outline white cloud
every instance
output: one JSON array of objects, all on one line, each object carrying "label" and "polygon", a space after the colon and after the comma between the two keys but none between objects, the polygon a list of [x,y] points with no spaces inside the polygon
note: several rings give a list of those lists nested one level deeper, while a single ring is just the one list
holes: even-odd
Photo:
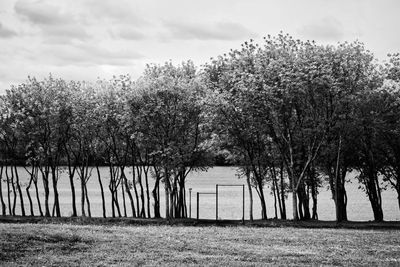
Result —
[{"label": "white cloud", "polygon": [[256,36],[256,34],[240,24],[231,22],[220,22],[208,24],[206,23],[194,23],[186,22],[184,23],[180,22],[170,21],[164,23],[164,25],[172,39],[195,40],[238,40],[249,39]]},{"label": "white cloud", "polygon": [[8,38],[16,36],[17,34],[16,32],[6,27],[4,27],[0,22],[0,38]]},{"label": "white cloud", "polygon": [[324,41],[341,41],[345,34],[344,27],[340,21],[333,17],[324,17],[323,19],[317,20],[302,27],[298,30],[299,34],[307,38],[315,40]]},{"label": "white cloud", "polygon": [[113,37],[118,39],[119,38],[127,40],[142,40],[147,39],[151,36],[147,36],[146,34],[139,30],[135,28],[126,26],[120,26],[115,29],[110,30],[110,33]]},{"label": "white cloud", "polygon": [[26,18],[29,21],[34,24],[43,25],[54,25],[67,24],[71,22],[71,16],[63,11],[60,6],[58,6],[51,2],[49,3],[42,1],[24,1],[18,0],[15,4],[14,8],[16,13],[21,16]]},{"label": "white cloud", "polygon": [[24,81],[28,75],[45,76],[50,72],[67,79],[90,79],[130,72],[133,77],[140,76],[145,63],[162,63],[168,59],[178,63],[191,58],[198,64],[206,63],[210,57],[214,57],[239,47],[242,42],[251,38],[257,39],[268,34],[277,34],[281,30],[302,39],[314,39],[319,43],[334,43],[346,40],[351,41],[358,39],[366,43],[366,47],[381,56],[389,52],[396,52],[399,48],[400,36],[395,34],[400,21],[399,13],[400,1],[394,0],[323,1],[319,0],[296,1],[284,0],[280,1],[264,0],[241,1],[237,0],[199,1],[175,0],[99,0],[0,0],[0,57],[2,64],[0,68],[0,94],[4,85]]}]

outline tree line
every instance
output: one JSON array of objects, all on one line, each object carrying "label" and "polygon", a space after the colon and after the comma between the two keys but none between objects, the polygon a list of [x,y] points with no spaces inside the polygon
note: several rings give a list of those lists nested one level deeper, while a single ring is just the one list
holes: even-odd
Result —
[{"label": "tree line", "polygon": [[[3,215],[15,215],[18,201],[22,216],[34,214],[34,201],[38,207],[40,216],[61,216],[58,187],[61,172],[66,172],[69,180],[71,196],[72,216],[91,216],[91,205],[86,184],[92,176],[97,178],[102,199],[102,214],[106,217],[106,205],[111,205],[111,216],[160,217],[160,189],[165,191],[165,218],[185,218],[187,214],[185,182],[190,172],[205,170],[218,162],[238,166],[238,174],[247,181],[250,199],[250,219],[253,218],[253,189],[261,202],[261,218],[267,219],[265,188],[268,184],[274,197],[274,216],[286,220],[286,201],[288,194],[292,194],[293,220],[318,219],[318,193],[327,180],[335,204],[337,221],[347,221],[347,201],[346,182],[351,171],[357,171],[356,179],[367,195],[376,221],[383,221],[381,191],[390,186],[397,192],[400,206],[400,54],[389,55],[387,62],[381,63],[359,42],[323,46],[311,41],[296,40],[289,35],[266,36],[261,45],[250,40],[237,49],[212,59],[199,69],[190,61],[177,65],[168,62],[163,65],[148,64],[142,76],[135,81],[127,74],[91,83],[65,80],[51,76],[41,80],[31,77],[24,83],[10,88],[0,98],[0,204]],[[21,182],[19,165],[23,167],[29,176],[28,182]],[[99,166],[107,166],[109,174],[103,178]],[[80,213],[78,209],[76,186],[80,187]],[[111,204],[105,201],[105,190],[110,190]],[[39,195],[39,186],[44,190],[44,201]],[[53,195],[53,205],[48,204],[51,190]],[[25,211],[26,197],[31,211]],[[150,189],[150,179],[155,181]]]}]

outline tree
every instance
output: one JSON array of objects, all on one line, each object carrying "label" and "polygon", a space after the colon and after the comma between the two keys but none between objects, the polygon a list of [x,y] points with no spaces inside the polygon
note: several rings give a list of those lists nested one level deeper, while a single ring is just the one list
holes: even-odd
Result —
[{"label": "tree", "polygon": [[135,138],[139,137],[151,141],[153,165],[156,179],[160,179],[164,182],[166,195],[166,218],[179,217],[187,217],[186,206],[185,183],[188,174],[193,170],[206,168],[208,164],[208,148],[206,144],[207,134],[204,130],[206,122],[202,112],[202,106],[203,88],[201,82],[197,79],[196,70],[192,62],[188,62],[176,67],[169,62],[161,66],[151,65],[146,68],[144,75],[136,84],[137,90],[128,101],[128,105],[132,113],[137,113],[136,120],[131,123],[134,128],[136,124],[138,133],[132,135],[132,139],[136,142]]}]

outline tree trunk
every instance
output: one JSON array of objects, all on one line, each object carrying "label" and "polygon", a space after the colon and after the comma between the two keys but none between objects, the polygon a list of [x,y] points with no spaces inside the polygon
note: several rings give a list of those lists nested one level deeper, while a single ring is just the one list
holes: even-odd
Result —
[{"label": "tree trunk", "polygon": [[132,166],[132,175],[133,175],[132,179],[132,183],[134,190],[136,202],[136,209],[138,217],[141,217],[140,210],[140,206],[138,193],[136,185],[136,181],[135,168],[136,167]]},{"label": "tree trunk", "polygon": [[[33,170],[31,174],[30,176],[31,176],[27,187],[26,188],[26,192],[28,197],[30,210],[30,215],[33,216],[34,216],[33,203],[31,196],[29,191],[33,181]],[[1,191],[1,187],[0,189]]]},{"label": "tree trunk", "polygon": [[59,196],[57,186],[58,181],[57,170],[58,167],[57,166],[53,166],[52,169],[52,179],[54,195],[54,204],[56,212],[56,216],[59,217],[61,217],[61,215],[59,203]]},{"label": "tree trunk", "polygon": [[19,195],[20,202],[21,208],[21,212],[22,216],[25,216],[25,210],[23,196],[22,191],[19,180],[19,176],[18,172],[17,167],[18,166],[14,165],[14,169],[16,180],[16,184]]},{"label": "tree trunk", "polygon": [[115,194],[115,199],[114,197],[116,208],[117,208],[118,216],[118,217],[122,217],[120,208],[119,204],[118,195],[118,189],[117,186],[114,192]]},{"label": "tree trunk", "polygon": [[125,174],[123,169],[121,169],[121,173],[123,176],[123,183],[126,185],[124,186],[127,194],[130,201],[132,213],[132,217],[136,217],[136,212],[133,199],[128,183],[127,178]]},{"label": "tree trunk", "polygon": [[368,179],[366,186],[368,187],[367,193],[368,191],[368,196],[373,210],[374,218],[375,221],[379,222],[383,221],[383,213],[381,203],[381,199],[379,190],[380,190],[378,182],[377,175],[372,173]]},{"label": "tree trunk", "polygon": [[253,220],[253,196],[251,187],[250,176],[250,172],[247,168],[246,170],[246,180],[248,188],[249,194],[249,218],[252,223]]},{"label": "tree trunk", "polygon": [[277,219],[278,218],[277,211],[277,203],[276,188],[274,184],[272,187],[272,188],[274,199],[274,213],[275,215],[274,219]]},{"label": "tree trunk", "polygon": [[338,221],[347,221],[347,196],[345,186],[345,179],[347,171],[347,167],[342,167],[342,171],[340,173],[338,183],[338,190],[337,199],[338,205]]},{"label": "tree trunk", "polygon": [[76,194],[75,189],[74,182],[73,180],[74,176],[73,174],[69,174],[69,180],[71,189],[72,201],[72,217],[76,217],[77,216],[76,201]]},{"label": "tree trunk", "polygon": [[146,167],[142,166],[145,168],[144,171],[145,176],[146,190],[147,206],[147,212],[148,218],[151,218],[150,201],[149,185],[148,178],[148,168],[150,167]]},{"label": "tree trunk", "polygon": [[[123,207],[124,217],[127,217],[126,205],[125,190],[124,191],[125,187],[125,183],[123,181],[121,184],[122,197],[123,201]],[[123,179],[123,177],[120,178]]]},{"label": "tree trunk", "polygon": [[12,211],[11,198],[10,179],[8,173],[8,166],[6,165],[5,173],[6,177],[7,185],[7,197],[8,203],[9,215],[12,215]]},{"label": "tree trunk", "polygon": [[299,220],[297,206],[297,198],[295,181],[292,180],[292,199],[293,215],[293,219],[294,221],[298,221]]},{"label": "tree trunk", "polygon": [[4,201],[2,188],[3,176],[3,170],[4,166],[2,165],[1,165],[0,170],[0,198],[2,210],[2,214],[3,216],[6,215],[6,205]]},{"label": "tree trunk", "polygon": [[169,175],[167,174],[167,170],[165,170],[165,201],[166,209],[165,207],[166,216],[165,214],[167,220],[168,219],[170,218],[170,201],[169,194],[170,196],[169,181]]},{"label": "tree trunk", "polygon": [[136,166],[137,172],[137,176],[140,189],[140,198],[141,202],[140,217],[145,218],[146,216],[145,209],[145,205],[144,190],[142,182],[142,171],[141,166]]},{"label": "tree trunk", "polygon": [[17,200],[16,191],[14,179],[14,175],[13,166],[9,167],[11,168],[11,183],[13,194],[13,198],[12,211],[12,215],[16,215],[15,211],[16,209],[16,202]]},{"label": "tree trunk", "polygon": [[283,162],[282,160],[280,171],[280,178],[281,196],[282,208],[281,215],[281,219],[282,219],[286,220],[287,216],[286,215],[286,205],[285,200],[286,196],[285,194],[284,177],[284,172],[283,167],[284,169]]},{"label": "tree trunk", "polygon": [[[81,170],[80,182],[81,186],[81,214],[84,218],[86,216],[85,205],[85,195],[86,193],[85,188],[84,173],[84,169],[83,171]],[[82,168],[84,168],[83,166]]]},{"label": "tree trunk", "polygon": [[40,198],[39,194],[38,185],[38,181],[37,170],[36,172],[36,179],[34,181],[35,190],[37,203],[38,203],[39,212],[40,216],[43,216],[43,212],[42,210]]},{"label": "tree trunk", "polygon": [[318,193],[318,183],[314,166],[312,165],[310,168],[309,173],[309,180],[308,191],[312,190],[311,191],[311,195],[313,203],[312,210],[312,217],[311,217],[313,220],[317,220],[318,218],[317,208],[318,203],[317,199]]},{"label": "tree trunk", "polygon": [[109,185],[109,190],[111,194],[111,204],[112,218],[115,218],[115,199],[114,190],[113,190],[111,185]]},{"label": "tree trunk", "polygon": [[112,218],[115,218],[115,205],[114,184],[114,173],[112,165],[110,163],[109,167],[110,175],[110,180],[109,185],[108,187],[111,194],[111,204]]},{"label": "tree trunk", "polygon": [[74,180],[73,180],[76,169],[76,163],[72,168],[71,158],[69,152],[67,151],[67,147],[65,144],[65,149],[67,157],[68,167],[68,173],[71,191],[72,199],[72,217],[76,217],[77,216],[76,199],[76,194],[75,189]]},{"label": "tree trunk", "polygon": [[259,183],[258,186],[258,191],[261,204],[261,216],[263,220],[266,220],[267,218],[267,214],[265,198],[263,190],[263,187],[261,183]]},{"label": "tree trunk", "polygon": [[85,193],[85,197],[87,205],[88,216],[90,219],[91,215],[91,208],[88,194],[87,189],[87,184],[85,181],[84,187]]},{"label": "tree trunk", "polygon": [[397,196],[399,211],[400,209],[400,186],[398,185],[400,185],[398,182],[396,187],[397,195],[399,196]]},{"label": "tree trunk", "polygon": [[312,217],[311,216],[309,208],[309,198],[306,193],[305,188],[304,182],[303,181],[298,189],[298,192],[299,202],[301,202],[301,206],[299,210],[302,208],[303,213],[303,217],[300,219],[308,220]]},{"label": "tree trunk", "polygon": [[159,189],[159,186],[161,177],[157,175],[156,174],[156,179],[152,193],[154,201],[154,217],[157,218],[161,218],[160,209]]},{"label": "tree trunk", "polygon": [[102,212],[103,218],[106,218],[106,210],[105,201],[103,185],[101,180],[101,176],[100,172],[99,167],[97,164],[96,167],[98,177],[98,181],[100,186],[102,202]]}]

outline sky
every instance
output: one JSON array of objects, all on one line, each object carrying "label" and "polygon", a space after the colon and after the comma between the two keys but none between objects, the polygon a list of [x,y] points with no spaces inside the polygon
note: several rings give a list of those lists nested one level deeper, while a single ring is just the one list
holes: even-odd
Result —
[{"label": "sky", "polygon": [[198,66],[217,56],[236,48],[249,39],[262,43],[262,37],[269,35],[276,35],[281,31],[301,40],[314,40],[319,44],[335,44],[339,42],[360,40],[379,60],[384,60],[388,53],[400,52],[400,0],[220,0],[144,0],[0,0],[0,93],[4,93],[10,86],[22,83],[30,76],[42,79],[50,74],[68,80],[78,80],[93,81],[98,78],[109,79],[114,75],[129,74],[135,79],[139,77],[148,63],[163,64],[166,60],[177,64],[190,59]]}]

